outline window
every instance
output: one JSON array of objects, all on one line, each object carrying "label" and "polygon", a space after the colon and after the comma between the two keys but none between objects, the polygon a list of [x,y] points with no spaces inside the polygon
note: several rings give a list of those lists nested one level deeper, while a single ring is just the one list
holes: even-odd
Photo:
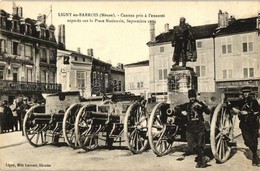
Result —
[{"label": "window", "polygon": [[202,48],[202,43],[203,42],[199,41],[197,43],[197,48]]},{"label": "window", "polygon": [[19,31],[19,24],[17,20],[13,20],[13,31]]},{"label": "window", "polygon": [[75,57],[75,61],[79,60],[77,59],[79,58]]},{"label": "window", "polygon": [[222,54],[226,54],[226,45],[222,45]]},{"label": "window", "polygon": [[108,74],[105,74],[105,88],[108,88]]},{"label": "window", "polygon": [[82,58],[83,62],[85,62],[85,58],[84,57]]},{"label": "window", "polygon": [[227,77],[227,70],[223,70],[223,79],[226,79]]},{"label": "window", "polygon": [[254,68],[249,68],[249,77],[254,77]]},{"label": "window", "polygon": [[228,78],[232,78],[232,69],[229,69],[228,72]]},{"label": "window", "polygon": [[244,78],[253,77],[254,77],[254,68],[243,68],[243,72]]},{"label": "window", "polygon": [[229,44],[227,45],[228,53],[232,53],[232,48],[231,44]]},{"label": "window", "polygon": [[41,55],[41,62],[47,62],[47,53],[45,48],[42,48],[41,51],[42,52]]},{"label": "window", "polygon": [[142,82],[137,82],[137,88],[140,88],[138,89],[143,88],[143,82],[141,81]]},{"label": "window", "polygon": [[232,45],[230,44],[226,45],[222,45],[222,54],[232,53]]},{"label": "window", "polygon": [[243,52],[247,52],[247,43],[243,43]]},{"label": "window", "polygon": [[222,71],[223,75],[223,79],[232,78],[232,69],[227,69],[229,70],[224,70]]},{"label": "window", "polygon": [[163,59],[159,59],[158,63],[159,61],[158,68],[158,72],[159,80],[166,80],[167,78],[167,58],[161,58]]},{"label": "window", "polygon": [[32,31],[31,29],[31,25],[29,24],[25,24],[25,34],[30,35],[31,35]]},{"label": "window", "polygon": [[118,84],[117,88],[117,91],[122,91],[122,83],[119,79],[117,86]]},{"label": "window", "polygon": [[244,68],[243,70],[244,76],[244,78],[248,78],[248,68]]},{"label": "window", "polygon": [[55,56],[55,50],[51,49],[49,52],[50,63],[54,63],[55,65],[56,61],[56,57],[55,59],[56,54]]},{"label": "window", "polygon": [[253,50],[253,40],[252,36],[244,36],[243,39],[242,48],[243,52],[252,52]]},{"label": "window", "polygon": [[2,39],[0,39],[0,52],[4,53],[5,51],[6,53],[6,40]]},{"label": "window", "polygon": [[0,67],[0,80],[3,80],[4,78],[4,67]]},{"label": "window", "polygon": [[122,91],[122,83],[119,79],[119,81],[115,80],[113,82],[113,90],[119,92],[117,91]]},{"label": "window", "polygon": [[54,32],[50,30],[49,31],[49,40],[52,40],[50,41],[54,40]]},{"label": "window", "polygon": [[197,75],[197,77],[200,77],[200,66],[196,66],[195,69],[195,71]]},{"label": "window", "polygon": [[27,68],[27,82],[32,82],[32,69],[31,68]]},{"label": "window", "polygon": [[14,55],[18,55],[18,44],[19,46],[18,42],[13,42],[13,44],[12,48],[13,46],[12,51],[13,56]]},{"label": "window", "polygon": [[4,17],[0,17],[0,23],[1,21],[0,26],[4,28],[6,27],[6,18]]},{"label": "window", "polygon": [[18,73],[19,68],[13,68],[13,81],[18,81],[19,75],[18,77],[19,71]]},{"label": "window", "polygon": [[41,73],[41,83],[46,83],[46,71],[42,70]]},{"label": "window", "polygon": [[44,28],[41,28],[40,35],[41,38],[45,38],[46,36],[46,32]]},{"label": "window", "polygon": [[221,45],[222,49],[222,54],[228,54],[232,53],[232,39],[230,38],[224,38],[221,43],[222,43],[222,47]]},{"label": "window", "polygon": [[195,71],[197,75],[197,77],[205,77],[206,75],[206,66],[204,65],[200,66],[196,66],[195,68]]},{"label": "window", "polygon": [[55,72],[50,72],[49,79],[49,83],[55,83]]},{"label": "window", "polygon": [[77,84],[79,88],[84,88],[85,86],[85,71],[77,71],[77,79],[76,77]]},{"label": "window", "polygon": [[25,45],[25,56],[32,57],[32,46],[30,45]]},{"label": "window", "polygon": [[163,53],[164,51],[164,47],[160,47],[160,53]]},{"label": "window", "polygon": [[135,89],[135,84],[132,82],[130,82],[129,85],[130,89]]},{"label": "window", "polygon": [[96,72],[94,70],[93,75],[93,83],[97,82],[96,81]]}]

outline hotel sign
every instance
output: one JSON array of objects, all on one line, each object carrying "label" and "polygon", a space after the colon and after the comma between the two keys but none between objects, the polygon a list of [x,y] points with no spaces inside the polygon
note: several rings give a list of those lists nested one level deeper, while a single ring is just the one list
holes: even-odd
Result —
[{"label": "hotel sign", "polygon": [[251,81],[246,80],[248,81],[237,81],[221,82],[217,82],[216,84],[218,89],[219,88],[224,88],[235,87],[239,88],[244,86],[247,85],[254,86],[258,86],[260,82],[260,81],[256,80],[255,81],[249,80]]}]

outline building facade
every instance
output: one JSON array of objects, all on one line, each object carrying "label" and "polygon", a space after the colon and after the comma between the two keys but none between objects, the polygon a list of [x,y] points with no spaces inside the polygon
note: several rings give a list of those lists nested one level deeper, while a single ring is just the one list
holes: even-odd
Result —
[{"label": "building facade", "polygon": [[124,93],[125,91],[125,70],[123,64],[120,64],[119,62],[118,66],[114,67],[115,66],[111,66],[110,71],[111,69],[111,79],[112,83],[111,83],[113,88],[113,90],[112,88],[113,93]]},{"label": "building facade", "polygon": [[245,85],[250,85],[254,87],[254,91],[260,92],[260,62],[259,58],[260,54],[260,44],[259,25],[260,15],[254,17],[243,19],[234,20],[230,22],[224,27],[217,29],[215,35],[215,42],[216,68],[217,71],[216,76],[216,85],[217,89],[226,91],[229,89],[233,91],[237,91],[237,88],[240,88]]},{"label": "building facade", "polygon": [[57,63],[57,82],[62,85],[62,90],[63,92],[74,91],[79,91],[81,96],[86,98],[91,96],[91,75],[92,61],[92,57],[82,54],[79,49],[78,49],[77,53],[76,51],[68,50],[60,50],[59,48],[58,52]]},{"label": "building facade", "polygon": [[134,93],[136,95],[146,95],[146,98],[149,92],[150,88],[149,69],[149,60],[144,60],[146,61],[143,61],[135,63],[127,64],[124,66],[125,70],[125,91],[128,92]]},{"label": "building facade", "polygon": [[[260,62],[259,58],[260,54],[259,17],[254,17],[236,20],[235,18],[228,16],[228,13],[222,13],[220,10],[218,20],[219,23],[192,27],[192,31],[196,40],[197,58],[196,62],[188,62],[187,66],[192,67],[198,77],[198,92],[230,91],[230,89],[235,88],[235,91],[239,91],[242,85],[251,85],[255,87],[254,89],[259,92],[260,88],[259,86]],[[149,68],[150,78],[150,91],[155,93],[162,92],[167,92],[167,77],[173,64],[172,59],[174,49],[171,45],[173,30],[169,28],[168,24],[165,25],[165,31],[158,36],[154,36],[155,27],[153,22],[150,27],[151,40],[147,44],[149,48],[149,60],[150,64]]]},{"label": "building facade", "polygon": [[[92,63],[91,78],[91,95],[97,96],[104,95],[109,93],[113,93],[113,85],[111,79],[111,64],[105,62],[93,57]],[[89,53],[91,54],[92,57],[93,55],[93,53]]]},{"label": "building facade", "polygon": [[57,49],[58,45],[55,38],[55,29],[54,25],[46,26],[46,15],[38,16],[37,20],[23,17],[23,9],[14,5],[12,15],[3,10],[0,11],[0,82],[1,100],[7,100],[11,103],[14,98],[27,96],[29,99],[34,98],[40,98],[42,93],[54,93],[61,90],[61,85],[56,84],[56,65]]}]

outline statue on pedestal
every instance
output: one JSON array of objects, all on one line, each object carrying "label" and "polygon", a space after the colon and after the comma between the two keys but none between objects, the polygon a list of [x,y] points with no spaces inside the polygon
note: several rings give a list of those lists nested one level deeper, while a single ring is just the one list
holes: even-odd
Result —
[{"label": "statue on pedestal", "polygon": [[175,63],[172,67],[173,68],[175,68],[179,66],[179,62],[182,62],[182,67],[186,68],[186,62],[189,61],[196,61],[197,56],[196,53],[196,47],[195,40],[193,34],[191,30],[191,26],[189,24],[185,23],[186,19],[183,17],[181,17],[179,26],[174,27],[173,30],[173,35],[172,46],[174,47],[173,60]]}]

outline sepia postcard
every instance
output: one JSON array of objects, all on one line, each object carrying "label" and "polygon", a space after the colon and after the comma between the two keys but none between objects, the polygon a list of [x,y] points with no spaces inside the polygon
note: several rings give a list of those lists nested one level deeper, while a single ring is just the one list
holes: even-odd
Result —
[{"label": "sepia postcard", "polygon": [[[175,170],[192,171],[198,169],[232,171],[257,170],[260,166],[257,155],[260,156],[259,133],[260,71],[260,0],[242,1],[119,1],[28,1],[24,0],[10,1],[0,1],[0,170],[8,171],[23,170],[80,170],[93,171],[158,170],[162,171]],[[256,107],[248,104],[248,111],[255,114],[255,120],[250,121],[250,125],[257,124],[246,134],[241,132],[241,112],[232,104],[248,96],[253,100]],[[198,110],[192,105],[185,114],[185,105],[193,98],[198,99]],[[202,124],[203,129],[195,124]],[[246,118],[245,122],[251,119]]]}]

